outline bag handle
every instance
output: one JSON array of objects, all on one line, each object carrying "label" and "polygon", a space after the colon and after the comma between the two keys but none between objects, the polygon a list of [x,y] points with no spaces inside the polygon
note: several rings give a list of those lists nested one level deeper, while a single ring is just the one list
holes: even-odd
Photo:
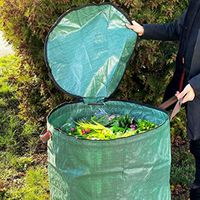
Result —
[{"label": "bag handle", "polygon": [[45,143],[50,139],[52,135],[50,131],[47,130],[47,128],[45,128],[40,135],[40,138],[43,143]]},{"label": "bag handle", "polygon": [[175,103],[176,103],[175,106],[172,111],[170,115],[170,121],[173,119],[180,110],[182,103],[182,99],[178,100],[176,96],[174,96],[172,97],[160,105],[159,108],[164,109],[168,108],[170,106]]}]

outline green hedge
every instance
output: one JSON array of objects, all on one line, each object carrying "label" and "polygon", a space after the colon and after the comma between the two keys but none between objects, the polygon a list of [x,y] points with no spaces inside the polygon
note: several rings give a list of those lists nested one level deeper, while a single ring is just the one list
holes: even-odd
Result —
[{"label": "green hedge", "polygon": [[34,135],[38,135],[36,133],[37,126],[30,120],[24,121],[19,118],[19,102],[17,96],[22,95],[22,91],[18,88],[20,84],[28,81],[30,79],[26,75],[22,76],[19,76],[20,66],[21,59],[14,55],[5,56],[0,58],[0,155],[2,151],[7,151],[18,154],[22,154],[25,152],[33,151],[35,147],[35,143],[38,141],[38,136],[34,138]]},{"label": "green hedge", "polygon": [[[49,29],[60,15],[67,10],[73,7],[93,2],[100,3],[105,1],[73,0],[28,0],[24,1],[6,0],[0,0],[0,11],[1,15],[0,22],[0,28],[4,33],[5,38],[12,43],[16,51],[21,58],[21,63],[18,76],[21,77],[25,76],[28,78],[18,85],[18,94],[20,112],[20,116],[24,119],[30,119],[36,122],[40,125],[44,123],[47,112],[61,102],[74,100],[56,89],[48,75],[43,56],[43,49],[45,37]],[[138,41],[134,57],[124,76],[123,80],[113,97],[120,99],[131,99],[156,105],[161,102],[165,87],[169,80],[173,71],[175,58],[175,54],[177,50],[177,44],[168,42],[163,43],[156,41]],[[116,0],[111,2],[122,8],[134,19],[142,23],[160,23],[170,21],[180,15],[187,5],[187,0],[170,0],[172,1],[160,0],[149,1],[141,0]]]}]

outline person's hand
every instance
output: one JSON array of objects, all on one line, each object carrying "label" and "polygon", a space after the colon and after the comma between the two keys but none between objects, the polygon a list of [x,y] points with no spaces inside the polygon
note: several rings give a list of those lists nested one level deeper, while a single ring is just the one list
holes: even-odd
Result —
[{"label": "person's hand", "polygon": [[193,89],[189,83],[183,90],[184,91],[180,92],[177,91],[175,95],[176,96],[178,100],[183,100],[180,102],[185,103],[189,101],[193,101],[193,100],[195,97],[195,93]]},{"label": "person's hand", "polygon": [[140,36],[142,36],[144,34],[144,30],[143,26],[138,23],[137,22],[133,20],[132,22],[132,26],[131,24],[126,24],[126,27],[134,31]]}]

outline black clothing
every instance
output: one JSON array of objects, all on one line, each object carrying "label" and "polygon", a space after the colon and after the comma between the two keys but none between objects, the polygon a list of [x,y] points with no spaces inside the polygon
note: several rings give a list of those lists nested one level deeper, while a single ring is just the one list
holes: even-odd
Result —
[{"label": "black clothing", "polygon": [[[179,19],[171,23],[163,24],[144,24],[144,33],[143,38],[146,39],[164,40],[167,41],[174,40],[178,40],[180,43],[176,61],[176,67],[174,75],[171,82],[167,87],[164,98],[165,100],[175,95],[176,91],[180,91],[184,88],[180,88],[180,80],[184,72],[184,67],[186,72],[186,78],[184,82],[184,87],[189,82],[195,92],[195,99],[192,101],[187,103],[187,127],[188,135],[191,140],[196,140],[200,139],[200,30],[200,0],[191,0],[188,8]],[[184,63],[182,62],[184,57]]]},{"label": "black clothing", "polygon": [[194,156],[195,160],[195,164],[196,170],[194,183],[192,185],[190,192],[190,199],[193,200],[200,200],[200,140],[196,140],[198,141],[191,141],[190,144],[190,151]]},{"label": "black clothing", "polygon": [[200,200],[200,188],[196,188],[196,189],[191,188],[190,193],[190,200]]},{"label": "black clothing", "polygon": [[186,14],[184,24],[184,28],[181,35],[180,45],[179,52],[180,56],[185,58],[185,65],[187,74],[186,75],[187,79],[189,79],[189,73],[193,55],[194,49],[196,42],[198,34],[198,31],[200,27],[200,5],[200,1],[198,0],[191,0],[188,8]]},{"label": "black clothing", "polygon": [[193,155],[195,159],[195,164],[196,170],[194,184],[200,188],[200,140],[196,140],[198,141],[191,141],[190,144],[190,151]]},{"label": "black clothing", "polygon": [[[192,62],[193,52],[194,54],[194,49],[197,39],[198,33],[200,26],[200,9],[199,9],[196,14],[192,28],[193,29],[190,35],[189,33],[186,39],[185,46],[185,48],[183,54],[184,59],[185,57],[186,64],[185,62],[186,71],[187,75],[186,73],[187,80],[189,80],[189,76],[190,68]],[[188,31],[190,31],[189,29]]]}]

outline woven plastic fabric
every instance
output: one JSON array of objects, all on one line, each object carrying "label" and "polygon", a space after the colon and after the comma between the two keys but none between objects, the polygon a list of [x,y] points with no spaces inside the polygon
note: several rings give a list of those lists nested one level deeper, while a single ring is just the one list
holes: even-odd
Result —
[{"label": "woven plastic fabric", "polygon": [[125,24],[130,22],[124,14],[115,7],[109,4],[105,4],[101,5],[92,5],[72,10],[61,17],[50,31],[45,44],[45,49],[46,61],[50,69],[52,77],[58,86],[64,91],[76,96],[91,98],[98,98],[102,99],[111,95],[118,85],[124,73],[127,63],[130,58],[134,48],[137,37],[136,33],[126,28]]},{"label": "woven plastic fabric", "polygon": [[[169,181],[170,177],[171,151],[170,153],[170,132],[169,117],[165,112],[146,106],[128,102],[116,101],[108,101],[103,105],[87,105],[83,103],[65,104],[52,111],[48,117],[48,123],[47,128],[52,132],[52,137],[48,142],[48,163],[51,197],[52,200],[170,200],[170,185]],[[67,123],[74,119],[78,119],[86,116],[90,117],[96,112],[103,109],[106,112],[112,114],[126,114],[137,117],[135,119],[145,119],[158,124],[157,128],[145,133],[126,138],[107,141],[97,141],[81,140],[63,133],[60,129]]]}]

